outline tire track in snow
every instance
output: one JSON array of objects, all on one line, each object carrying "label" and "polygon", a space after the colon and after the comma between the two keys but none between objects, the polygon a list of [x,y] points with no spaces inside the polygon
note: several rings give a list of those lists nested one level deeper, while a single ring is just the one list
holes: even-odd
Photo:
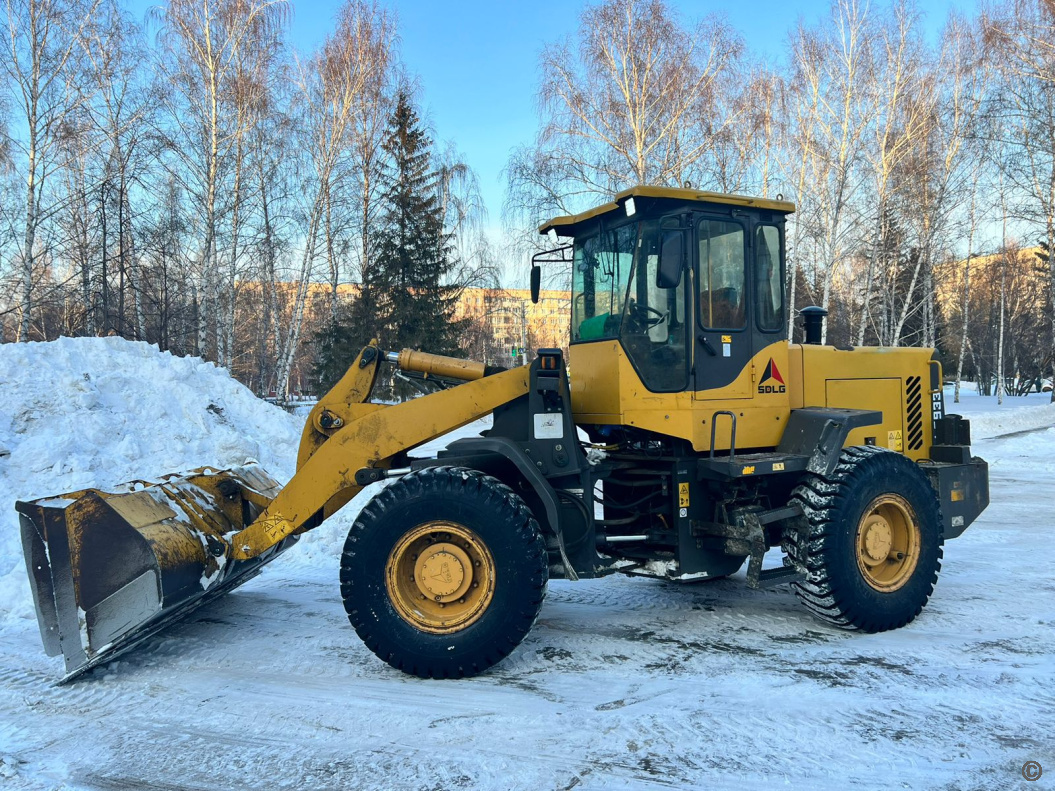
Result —
[{"label": "tire track in snow", "polygon": [[1055,553],[1029,482],[1030,458],[1009,452],[993,469],[993,506],[963,538],[951,543],[935,596],[918,621],[897,632],[867,636],[829,630],[810,619],[785,590],[751,594],[723,581],[690,588],[634,578],[553,584],[538,627],[508,660],[484,676],[462,682],[424,682],[401,677],[361,646],[344,619],[331,570],[308,566],[272,567],[256,581],[80,683],[53,691],[34,633],[10,632],[0,663],[0,721],[19,723],[0,732],[20,761],[14,788],[235,788],[640,788],[807,787],[828,791],[875,786],[875,777],[903,778],[914,787],[1004,787],[1027,757],[1052,753],[1055,697],[1050,691],[1054,614],[1050,575]]},{"label": "tire track in snow", "polygon": [[[258,735],[231,734],[230,729],[217,730],[201,727],[174,729],[156,722],[153,718],[137,715],[133,722],[139,749],[133,741],[123,745],[135,762],[147,746],[163,740],[172,745],[171,752],[194,756],[208,750],[235,756],[257,768],[257,778],[240,778],[239,785],[248,788],[272,788],[284,785],[277,778],[294,777],[306,763],[339,767],[332,787],[389,788],[396,778],[402,787],[411,782],[441,783],[464,776],[466,783],[455,783],[454,787],[477,788],[477,781],[501,780],[501,774],[487,768],[496,765],[516,770],[518,779],[533,773],[550,774],[555,768],[566,775],[569,783],[590,768],[589,763],[525,745],[523,749],[483,749],[441,737],[414,744],[391,737],[382,732],[348,734],[334,727],[323,727],[313,734],[308,752],[277,740],[269,743]],[[179,758],[142,767],[150,773],[166,768],[166,774],[178,768],[184,787],[160,783],[120,765],[104,772],[91,772],[82,778],[91,785],[119,789],[150,788],[217,788],[214,774],[190,772]],[[605,766],[607,779],[631,781],[634,787],[684,787],[682,783],[650,776],[631,763],[610,762]],[[249,689],[245,707],[234,718],[252,734],[254,692]],[[378,776],[377,760],[392,760],[400,765],[399,774]],[[288,727],[291,723],[271,721],[267,725]],[[273,771],[259,772],[259,768],[274,764]]]}]

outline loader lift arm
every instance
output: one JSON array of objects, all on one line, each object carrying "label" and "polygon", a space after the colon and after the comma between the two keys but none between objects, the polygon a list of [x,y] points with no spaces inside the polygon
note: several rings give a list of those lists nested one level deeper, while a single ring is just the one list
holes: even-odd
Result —
[{"label": "loader lift arm", "polygon": [[[292,534],[309,529],[312,517],[323,510],[328,517],[370,483],[355,475],[362,469],[386,469],[393,457],[493,412],[496,408],[528,393],[530,375],[527,366],[503,372],[478,363],[406,350],[385,355],[373,344],[364,348],[347,373],[311,412],[302,440],[297,472],[256,520],[231,538],[232,556],[240,560],[256,557]],[[403,370],[466,382],[460,386],[391,406],[367,403],[381,361],[393,362]]]},{"label": "loader lift arm", "polygon": [[[135,647],[163,627],[182,618],[198,606],[242,584],[374,480],[380,480],[403,452],[474,420],[526,394],[529,384],[528,368],[506,371],[479,363],[407,350],[385,354],[374,343],[364,349],[337,385],[319,403],[309,417],[301,440],[296,474],[284,489],[253,462],[228,470],[208,468],[169,475],[156,482],[135,481],[106,490],[89,489],[17,504],[24,552],[44,647],[49,655],[64,655],[67,681]],[[383,361],[446,388],[429,397],[391,406],[368,401]]]}]

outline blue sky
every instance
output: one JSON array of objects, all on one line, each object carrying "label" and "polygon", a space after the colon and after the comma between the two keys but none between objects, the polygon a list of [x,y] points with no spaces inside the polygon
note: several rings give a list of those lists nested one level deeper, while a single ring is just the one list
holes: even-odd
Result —
[{"label": "blue sky", "polygon": [[[499,224],[503,194],[502,172],[512,148],[531,141],[538,125],[535,101],[538,55],[545,44],[576,31],[583,1],[535,0],[526,3],[497,0],[391,0],[386,4],[398,12],[402,60],[420,82],[422,108],[440,141],[454,141],[466,162],[477,172],[492,226]],[[785,0],[670,0],[686,19],[695,19],[712,12],[722,12],[744,36],[750,49],[774,61],[781,59],[787,34],[800,16],[810,24],[826,14],[828,1],[789,2]],[[339,0],[291,0],[294,10],[290,40],[300,50],[309,51],[329,32]],[[921,0],[920,7],[926,9],[928,30],[936,36],[950,8],[974,9],[976,0]],[[155,0],[128,0],[127,7],[140,19]]]}]

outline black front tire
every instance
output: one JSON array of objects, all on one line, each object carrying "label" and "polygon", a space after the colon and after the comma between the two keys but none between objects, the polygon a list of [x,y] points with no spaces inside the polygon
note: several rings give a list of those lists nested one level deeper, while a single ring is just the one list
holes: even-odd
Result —
[{"label": "black front tire", "polygon": [[[388,664],[411,675],[432,678],[458,678],[479,674],[504,658],[523,640],[539,614],[548,582],[547,553],[539,526],[524,501],[502,482],[478,471],[454,467],[434,467],[411,473],[383,489],[363,508],[348,534],[341,563],[341,594],[350,622],[367,647]],[[493,590],[467,624],[441,634],[430,631],[428,623],[415,623],[392,585],[392,559],[408,536],[420,533],[424,526],[439,522],[451,524],[480,543],[484,566],[493,560]]]},{"label": "black front tire", "polygon": [[[786,531],[782,547],[794,564],[807,571],[807,580],[795,584],[796,595],[814,615],[834,626],[868,632],[886,631],[906,625],[922,611],[935,587],[943,553],[943,526],[937,495],[916,463],[898,453],[871,446],[845,448],[832,475],[809,474],[794,491],[792,501],[803,508],[805,520],[799,528]],[[875,506],[885,500],[901,504],[900,509],[907,515],[918,554],[914,567],[906,569],[901,579],[891,573],[891,585],[878,584],[867,563],[875,563],[864,550],[867,536],[861,535]]]}]

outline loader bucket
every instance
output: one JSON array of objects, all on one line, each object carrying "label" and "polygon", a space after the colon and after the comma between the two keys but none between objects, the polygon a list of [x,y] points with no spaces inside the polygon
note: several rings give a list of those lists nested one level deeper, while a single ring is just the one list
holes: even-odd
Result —
[{"label": "loader bucket", "polygon": [[262,566],[297,541],[292,535],[259,556],[248,560],[234,560],[228,538],[251,522],[277,494],[280,485],[255,464],[234,469],[218,471],[207,468],[151,483],[138,481],[119,486],[108,492],[92,489],[17,504],[24,552],[43,643],[48,656],[63,654],[67,680],[130,649],[166,625],[180,619],[201,604],[249,580]]}]

